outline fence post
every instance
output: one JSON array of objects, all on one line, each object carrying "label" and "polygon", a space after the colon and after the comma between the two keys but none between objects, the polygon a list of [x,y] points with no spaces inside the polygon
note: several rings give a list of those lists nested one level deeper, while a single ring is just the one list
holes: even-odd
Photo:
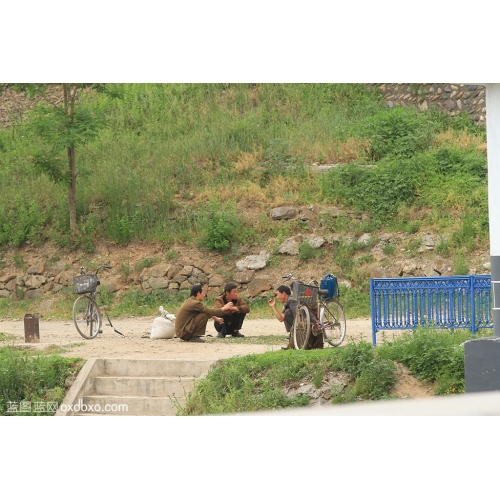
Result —
[{"label": "fence post", "polygon": [[375,301],[374,286],[374,279],[370,279],[370,302],[371,306],[372,328],[372,343],[375,347],[376,343],[376,317],[377,313],[376,311],[377,309]]},{"label": "fence post", "polygon": [[470,276],[470,284],[469,289],[470,287],[471,301],[471,336],[474,337],[476,330],[476,323],[477,325],[476,318],[475,296],[475,280],[474,276]]},{"label": "fence post", "polygon": [[[470,328],[471,336],[475,336],[479,328],[493,328],[493,323],[490,319],[489,310],[491,298],[495,299],[495,293],[487,293],[486,289],[491,280],[491,276],[486,275],[471,276],[397,278],[370,278],[370,295],[372,330],[372,344],[376,345],[376,335],[379,330],[411,329],[421,325],[439,328]],[[499,283],[499,304],[498,308],[500,311],[500,280]],[[420,301],[415,298],[418,292]],[[497,309],[495,303],[493,309]]]}]

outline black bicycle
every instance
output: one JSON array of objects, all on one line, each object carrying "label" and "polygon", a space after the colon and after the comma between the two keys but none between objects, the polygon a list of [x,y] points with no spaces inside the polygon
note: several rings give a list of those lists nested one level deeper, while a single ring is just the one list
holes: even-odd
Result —
[{"label": "black bicycle", "polygon": [[[96,288],[101,284],[98,278],[98,274],[101,269],[108,271],[113,267],[106,265],[100,265],[94,273],[86,273],[85,268],[81,266],[80,275],[73,277],[74,289],[74,293],[80,295],[74,302],[72,315],[75,326],[80,335],[86,339],[94,339],[101,332],[102,322],[101,310],[96,300],[99,293]],[[113,326],[106,311],[105,311],[108,322],[115,332],[124,337],[122,333],[117,330]]]}]

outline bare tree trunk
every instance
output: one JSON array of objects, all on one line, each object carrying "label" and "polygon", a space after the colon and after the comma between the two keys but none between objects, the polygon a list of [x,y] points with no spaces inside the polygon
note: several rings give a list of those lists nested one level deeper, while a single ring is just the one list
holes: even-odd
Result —
[{"label": "bare tree trunk", "polygon": [[70,146],[67,150],[69,167],[70,175],[70,179],[68,195],[69,209],[70,233],[70,240],[73,244],[78,233],[77,221],[76,214],[76,180],[75,157],[75,148]]},{"label": "bare tree trunk", "polygon": [[[69,175],[70,180],[69,185],[68,196],[69,210],[70,232],[70,240],[73,244],[78,233],[76,211],[76,180],[77,176],[76,172],[75,153],[75,147],[73,145],[67,148]],[[71,94],[71,84],[63,84],[64,100],[64,109],[69,121],[73,123],[74,117],[74,107],[77,90],[76,86]]]}]

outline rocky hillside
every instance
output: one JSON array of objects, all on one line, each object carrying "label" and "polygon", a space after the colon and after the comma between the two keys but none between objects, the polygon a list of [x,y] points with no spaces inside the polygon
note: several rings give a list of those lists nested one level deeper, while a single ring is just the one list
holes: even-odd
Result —
[{"label": "rocky hillside", "polygon": [[[268,215],[279,225],[295,219],[302,219],[304,231],[282,241],[270,240],[266,248],[240,246],[226,255],[201,250],[195,247],[172,246],[167,248],[160,244],[132,244],[121,246],[107,242],[99,243],[95,254],[65,251],[49,245],[39,248],[28,245],[19,249],[11,249],[2,253],[0,263],[0,297],[19,296],[30,298],[56,294],[67,286],[72,287],[72,279],[83,265],[91,271],[104,262],[113,266],[111,273],[102,277],[108,291],[119,294],[131,289],[138,289],[147,294],[161,289],[167,294],[174,294],[199,282],[208,283],[210,296],[216,294],[227,281],[234,281],[238,284],[243,295],[248,297],[267,296],[283,281],[282,276],[292,271],[295,276],[305,280],[320,278],[324,272],[330,272],[348,287],[352,285],[335,263],[332,256],[339,244],[345,245],[355,241],[357,250],[348,258],[355,259],[357,275],[366,281],[375,277],[420,276],[443,276],[456,274],[454,257],[444,258],[437,253],[436,246],[444,235],[426,231],[413,234],[401,233],[377,233],[357,235],[350,233],[333,233],[323,226],[322,221],[326,213],[332,217],[360,217],[351,213],[333,208],[287,206],[272,209]],[[489,273],[489,252],[485,248],[468,256],[469,274]],[[306,260],[299,258],[299,244],[307,240],[311,248],[318,250],[319,255]]]},{"label": "rocky hillside", "polygon": [[[250,297],[268,293],[282,282],[281,276],[291,271],[300,279],[320,278],[325,271],[334,274],[349,288],[352,284],[334,257],[339,247],[355,242],[355,248],[349,258],[354,260],[358,282],[366,283],[370,277],[421,276],[442,276],[456,274],[457,266],[453,256],[445,257],[437,251],[438,244],[449,236],[429,229],[412,234],[379,232],[361,234],[350,232],[334,233],[325,222],[325,218],[334,219],[338,217],[354,219],[364,217],[332,206],[294,206],[282,207],[270,204],[275,207],[266,214],[252,213],[252,207],[248,207],[247,220],[254,220],[263,215],[270,217],[277,228],[289,222],[299,222],[300,232],[284,240],[270,239],[261,247],[239,246],[226,255],[198,250],[195,246],[176,246],[166,247],[160,243],[146,244],[135,243],[124,247],[108,242],[96,242],[97,253],[89,256],[83,252],[70,252],[47,245],[41,248],[28,245],[18,249],[5,249],[0,252],[0,297],[18,296],[27,298],[55,294],[72,284],[72,279],[83,265],[91,270],[101,263],[109,263],[115,267],[105,282],[109,290],[119,293],[134,288],[141,289],[145,294],[159,289],[173,294],[190,287],[192,283],[202,281],[208,283],[211,294],[217,293],[224,283],[231,280],[239,283],[243,293]],[[371,84],[378,86],[389,107],[396,105],[414,106],[423,109],[436,106],[453,114],[465,109],[478,124],[485,123],[485,88],[463,84]],[[0,126],[6,126],[33,104],[24,94],[5,89],[0,95]],[[478,250],[466,256],[469,274],[489,273],[489,245],[486,241],[478,243]],[[305,239],[317,253],[305,258],[299,258],[299,246]],[[315,164],[316,171],[320,172],[333,166]]]}]

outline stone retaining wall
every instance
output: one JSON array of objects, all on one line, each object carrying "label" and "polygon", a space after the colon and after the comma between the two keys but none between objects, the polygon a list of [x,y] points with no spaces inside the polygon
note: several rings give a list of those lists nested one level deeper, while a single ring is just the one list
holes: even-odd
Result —
[{"label": "stone retaining wall", "polygon": [[[129,289],[132,285],[146,295],[162,291],[167,295],[175,294],[181,291],[189,291],[194,284],[203,283],[208,285],[208,295],[212,296],[221,293],[223,287],[226,283],[224,277],[202,263],[198,262],[189,263],[159,264],[143,270],[140,275],[129,280],[119,275],[119,271],[98,275],[107,292],[113,293]],[[64,291],[73,292],[73,278],[77,273],[74,268],[70,270],[71,264],[60,261],[54,266],[41,261],[21,273],[9,272],[0,275],[0,298],[14,296],[31,299]],[[263,255],[262,264],[253,268],[249,263],[241,261],[238,272],[233,273],[232,280],[247,297],[254,297],[273,288],[273,284],[266,274],[257,276],[257,270],[265,267],[269,254]]]},{"label": "stone retaining wall", "polygon": [[462,112],[468,113],[476,123],[484,125],[486,120],[486,87],[472,84],[431,83],[400,83],[396,84],[382,83],[376,84],[370,84],[378,87],[389,107],[398,105],[407,107],[411,106],[421,110],[426,110],[431,107],[435,107],[449,113],[453,116]]}]

